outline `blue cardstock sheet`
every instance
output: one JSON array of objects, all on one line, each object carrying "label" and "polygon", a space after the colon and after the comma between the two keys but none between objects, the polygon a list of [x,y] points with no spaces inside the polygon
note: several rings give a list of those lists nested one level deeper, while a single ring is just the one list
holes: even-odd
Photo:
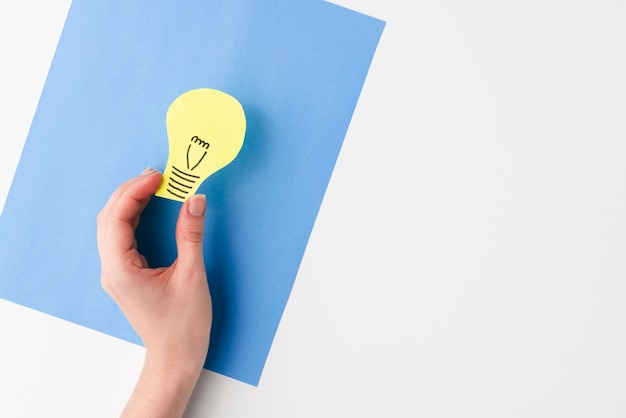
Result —
[{"label": "blue cardstock sheet", "polygon": [[[323,1],[197,0],[131,1],[113,0],[102,2],[73,0],[0,221],[0,297],[80,325],[137,344],[143,344],[112,299],[100,288],[100,262],[96,245],[96,216],[114,190],[124,181],[139,174],[147,165],[163,170],[167,161],[168,147],[165,118],[168,107],[183,92],[198,88],[215,88],[236,97],[243,106],[247,120],[246,140],[236,160],[204,181],[198,192],[206,194],[208,203],[204,253],[214,308],[214,323],[205,368],[257,386],[372,59],[384,27],[383,21]],[[176,257],[174,229],[181,203],[153,196],[143,215],[137,233],[138,246],[152,266],[169,265]]]}]

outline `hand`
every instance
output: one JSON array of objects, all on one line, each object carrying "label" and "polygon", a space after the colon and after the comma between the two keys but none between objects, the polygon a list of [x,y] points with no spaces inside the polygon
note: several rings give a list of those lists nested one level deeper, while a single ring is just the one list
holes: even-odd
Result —
[{"label": "hand", "polygon": [[176,227],[177,260],[170,267],[153,269],[149,268],[144,257],[138,252],[135,234],[141,213],[162,181],[162,176],[156,170],[146,169],[141,175],[126,182],[116,190],[98,216],[97,224],[98,228],[97,238],[102,267],[101,283],[106,292],[114,299],[144,343],[146,350],[146,358],[143,370],[134,392],[124,412],[124,416],[181,416],[204,363],[208,347],[212,318],[212,309],[203,256],[203,240],[206,206],[206,198],[201,195],[192,196],[182,206]]}]

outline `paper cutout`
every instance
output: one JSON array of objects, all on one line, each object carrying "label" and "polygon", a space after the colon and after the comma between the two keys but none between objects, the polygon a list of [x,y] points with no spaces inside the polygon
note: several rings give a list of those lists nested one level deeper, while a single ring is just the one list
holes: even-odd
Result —
[{"label": "paper cutout", "polygon": [[167,165],[163,175],[163,182],[155,194],[160,197],[180,201],[184,201],[195,193],[203,181],[211,175],[233,161],[239,152],[243,144],[246,128],[245,114],[241,105],[235,98],[223,92],[213,89],[203,88],[189,91],[178,97],[169,107],[166,119],[169,147],[169,153]]}]

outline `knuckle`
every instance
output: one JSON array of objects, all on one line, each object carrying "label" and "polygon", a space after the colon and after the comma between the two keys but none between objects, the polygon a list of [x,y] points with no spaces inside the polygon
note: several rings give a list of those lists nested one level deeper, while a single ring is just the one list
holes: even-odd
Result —
[{"label": "knuckle", "polygon": [[203,234],[201,231],[191,230],[187,230],[183,231],[183,237],[186,241],[194,243],[201,243],[203,239]]},{"label": "knuckle", "polygon": [[100,211],[97,215],[96,220],[96,224],[99,226],[101,226],[104,220],[104,216],[103,211]]},{"label": "knuckle", "polygon": [[119,293],[119,287],[120,285],[118,280],[115,280],[115,276],[107,273],[102,273],[100,281],[101,286],[105,292],[115,299],[115,298]]},{"label": "knuckle", "polygon": [[109,212],[106,207],[99,211],[99,212],[96,217],[96,225],[98,229],[102,229],[105,228],[109,218]]}]

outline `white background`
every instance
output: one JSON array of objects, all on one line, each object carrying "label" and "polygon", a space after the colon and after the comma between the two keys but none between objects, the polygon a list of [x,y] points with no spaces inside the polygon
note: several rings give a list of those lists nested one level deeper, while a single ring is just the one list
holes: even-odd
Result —
[{"label": "white background", "polygon": [[[258,389],[208,371],[203,373],[186,416],[193,417],[626,417],[626,3],[620,0],[441,1],[340,0],[339,4],[385,20],[387,24],[320,212]],[[0,301],[0,417],[110,417],[118,414],[134,384],[143,360],[144,349],[4,301]],[[0,0],[0,204],[4,203],[69,5],[69,0]]]}]

